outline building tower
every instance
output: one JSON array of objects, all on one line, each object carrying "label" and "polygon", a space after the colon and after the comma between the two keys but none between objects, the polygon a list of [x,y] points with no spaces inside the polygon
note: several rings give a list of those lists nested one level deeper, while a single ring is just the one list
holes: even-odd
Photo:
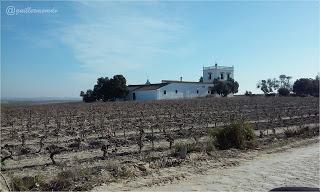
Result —
[{"label": "building tower", "polygon": [[203,68],[203,82],[206,83],[213,83],[214,79],[223,80],[221,81],[227,80],[231,78],[234,79],[234,67],[220,66],[219,67],[217,63],[216,62],[214,66],[204,67]]}]

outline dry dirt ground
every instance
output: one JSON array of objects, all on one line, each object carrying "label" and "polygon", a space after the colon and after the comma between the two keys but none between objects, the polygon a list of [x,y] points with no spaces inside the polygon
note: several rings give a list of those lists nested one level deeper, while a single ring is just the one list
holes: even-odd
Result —
[{"label": "dry dirt ground", "polygon": [[[86,191],[91,189],[104,191],[115,190],[156,190],[157,185],[163,186],[179,184],[180,181],[184,186],[192,180],[207,187],[208,183],[204,178],[212,172],[236,167],[266,154],[266,148],[272,148],[276,145],[299,140],[294,137],[309,138],[319,134],[319,98],[269,98],[259,97],[255,98],[243,97],[240,98],[207,98],[177,101],[139,102],[73,103],[31,106],[9,106],[1,108],[1,145],[0,156],[13,153],[13,158],[5,161],[1,167],[1,172],[11,183],[11,188],[23,190],[56,191]],[[259,137],[256,142],[251,143],[254,150],[215,150],[213,141],[210,135],[211,130],[222,127],[237,119],[246,119]],[[57,163],[53,165],[49,155],[52,144],[62,152],[54,156]],[[102,147],[104,143],[110,145],[106,157],[102,158]],[[0,189],[6,190],[3,177],[0,179]],[[144,145],[140,153],[138,145],[141,141]],[[187,147],[187,159],[182,155]],[[264,132],[260,139],[260,130]],[[151,142],[154,141],[154,150]]]},{"label": "dry dirt ground", "polygon": [[[313,138],[292,143],[282,147],[276,147],[268,150],[258,151],[253,151],[248,153],[240,154],[238,157],[229,159],[222,162],[220,160],[216,161],[210,161],[193,165],[185,165],[177,167],[173,167],[163,170],[144,178],[137,178],[134,180],[122,181],[117,183],[113,183],[94,188],[93,191],[117,191],[121,190],[144,191],[267,191],[275,187],[288,186],[297,186],[320,187],[319,162],[319,138]],[[188,158],[196,158],[192,156]]]}]

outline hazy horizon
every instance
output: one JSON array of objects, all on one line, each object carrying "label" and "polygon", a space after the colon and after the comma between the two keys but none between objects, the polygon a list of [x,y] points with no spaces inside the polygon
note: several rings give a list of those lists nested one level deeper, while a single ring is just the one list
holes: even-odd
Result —
[{"label": "hazy horizon", "polygon": [[[238,94],[242,94],[247,90],[257,93],[263,93],[255,87],[259,79],[276,78],[282,73],[293,77],[292,83],[298,78],[314,78],[319,72],[319,1],[269,2],[265,1],[251,2],[240,1],[185,2],[111,2],[97,1],[93,2],[85,1],[78,2],[72,1],[38,1],[34,2],[22,1],[15,2],[9,1],[1,1],[1,98],[24,98],[57,97],[78,98],[81,90],[92,89],[98,77],[111,77],[117,74],[123,74],[127,80],[127,84],[144,84],[148,77],[151,83],[158,83],[165,79],[177,80],[182,76],[185,81],[198,81],[202,73],[202,66],[212,66],[216,61],[219,65],[235,67],[234,73],[235,79],[240,84]],[[31,13],[32,10],[48,9],[49,13]],[[13,7],[16,12],[13,15],[11,12]]]},{"label": "hazy horizon", "polygon": [[81,100],[82,98],[80,96],[76,97],[49,97],[45,96],[47,97],[37,96],[39,97],[2,97],[1,100],[22,100],[20,101],[29,100]]}]

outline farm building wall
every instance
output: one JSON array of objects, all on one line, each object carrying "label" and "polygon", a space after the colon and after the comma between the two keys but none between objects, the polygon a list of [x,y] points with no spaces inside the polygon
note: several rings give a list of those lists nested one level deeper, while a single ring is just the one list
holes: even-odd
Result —
[{"label": "farm building wall", "polygon": [[[157,98],[157,90],[145,90],[143,91],[134,91],[131,93],[130,94],[130,100],[145,100],[145,101],[148,100],[156,100]],[[134,98],[133,94],[134,96],[135,94],[135,99]]]},{"label": "farm building wall", "polygon": [[169,99],[191,98],[198,97],[203,97],[209,94],[208,90],[209,86],[212,86],[212,84],[192,83],[171,83],[158,89],[157,90],[157,98],[158,100]]},{"label": "farm building wall", "polygon": [[217,66],[214,66],[210,67],[204,67],[203,70],[203,82],[207,83],[211,82],[211,84],[214,80],[215,79],[226,80],[229,78],[227,77],[234,79],[234,68],[232,67]]}]

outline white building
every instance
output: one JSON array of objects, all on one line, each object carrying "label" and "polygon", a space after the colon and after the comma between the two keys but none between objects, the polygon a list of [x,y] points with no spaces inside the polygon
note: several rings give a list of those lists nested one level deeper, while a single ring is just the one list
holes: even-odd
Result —
[{"label": "white building", "polygon": [[224,80],[231,79],[229,78],[234,79],[234,67],[218,66],[216,62],[215,66],[205,67],[203,67],[203,82],[211,82],[211,84],[214,80],[215,79]]},{"label": "white building", "polygon": [[138,85],[129,85],[128,88],[129,92],[127,100],[153,100],[176,99],[191,98],[200,97],[204,97],[211,94],[210,87],[212,87],[214,78],[222,80],[226,80],[229,78],[233,78],[233,67],[224,67],[215,65],[216,66],[208,67],[203,67],[203,82],[196,82],[182,81],[182,78],[180,78],[180,81],[166,80],[162,80],[163,83],[151,84],[148,80],[146,84]]}]

